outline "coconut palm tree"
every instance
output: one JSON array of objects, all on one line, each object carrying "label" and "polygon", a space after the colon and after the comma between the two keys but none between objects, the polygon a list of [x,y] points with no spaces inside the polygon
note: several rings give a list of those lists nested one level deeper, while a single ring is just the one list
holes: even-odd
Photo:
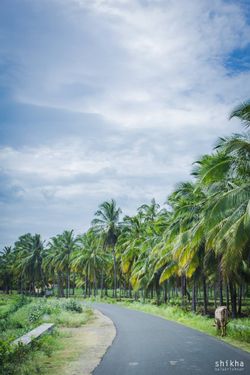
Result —
[{"label": "coconut palm tree", "polygon": [[113,257],[113,269],[114,273],[113,288],[113,292],[115,299],[117,296],[117,265],[115,247],[118,238],[120,233],[121,225],[119,221],[120,214],[122,213],[121,209],[119,208],[113,198],[110,202],[106,201],[101,204],[95,214],[95,218],[92,222],[92,225],[96,233],[100,234],[103,239],[103,245],[105,249],[111,249]]},{"label": "coconut palm tree", "polygon": [[207,291],[205,270],[203,265],[204,253],[204,247],[203,208],[206,196],[202,190],[193,183],[186,182],[178,185],[176,189],[169,198],[168,202],[172,209],[173,213],[168,224],[163,241],[162,252],[159,260],[156,265],[156,269],[161,269],[160,283],[164,282],[176,274],[180,277],[181,286],[182,304],[184,307],[186,294],[190,298],[187,288],[187,279],[192,277],[193,285],[193,307],[196,311],[196,284],[197,278],[202,278],[204,301],[204,313],[207,314]]},{"label": "coconut palm tree", "polygon": [[63,283],[62,278],[62,274],[66,274],[66,288],[67,290],[66,297],[70,297],[70,283],[71,261],[71,255],[77,248],[77,239],[74,235],[73,229],[72,231],[65,230],[63,233],[52,238],[49,244],[53,259],[52,262],[57,272],[58,280],[58,291],[61,296],[63,295],[62,285]]},{"label": "coconut palm tree", "polygon": [[157,216],[158,213],[160,209],[160,205],[156,203],[155,199],[153,198],[150,203],[151,204],[145,204],[141,205],[138,209],[138,212],[144,220],[145,221],[149,221],[153,222]]},{"label": "coconut palm tree", "polygon": [[33,293],[35,293],[35,289],[41,287],[43,290],[45,287],[45,280],[42,267],[42,264],[44,252],[44,243],[41,239],[41,235],[37,234],[33,236],[29,233],[20,237],[16,243],[14,249],[16,264],[16,271],[18,275],[21,279],[22,288],[23,290],[24,284],[28,284],[29,289]]},{"label": "coconut palm tree", "polygon": [[99,274],[101,274],[101,296],[103,289],[103,270],[108,260],[108,254],[104,254],[103,247],[101,242],[101,238],[97,236],[91,228],[89,231],[82,236],[78,236],[78,243],[79,247],[73,254],[71,264],[73,270],[83,275],[85,279],[84,281],[85,289],[85,297],[89,289],[89,296],[91,293],[91,282],[94,287],[94,296],[96,296],[97,288],[97,283]]},{"label": "coconut palm tree", "polygon": [[[220,267],[226,284],[229,284],[229,288],[231,296],[232,316],[236,318],[236,287],[239,282],[240,271],[242,268],[242,262],[246,262],[248,258],[248,252],[250,240],[250,141],[250,134],[249,131],[243,134],[236,134],[230,137],[224,138],[220,138],[216,145],[215,152],[211,155],[205,155],[197,164],[195,174],[198,179],[198,184],[207,190],[207,201],[204,208],[206,237],[206,249],[213,249],[215,253],[220,261]],[[242,119],[247,126],[249,126],[249,104],[237,109],[232,113],[231,117],[238,117]]]},{"label": "coconut palm tree", "polygon": [[13,254],[13,250],[11,246],[5,246],[3,250],[0,254],[0,284],[1,288],[5,291],[6,294],[10,294],[8,293],[11,292],[13,285],[13,263],[14,259]]}]

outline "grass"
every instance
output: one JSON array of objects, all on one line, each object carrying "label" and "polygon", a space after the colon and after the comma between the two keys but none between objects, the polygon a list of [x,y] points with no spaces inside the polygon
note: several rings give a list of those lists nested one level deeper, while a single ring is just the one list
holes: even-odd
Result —
[{"label": "grass", "polygon": [[59,314],[51,319],[51,322],[53,322],[58,325],[66,327],[79,327],[87,323],[92,316],[92,312],[88,309],[84,314],[80,314],[75,312],[71,312],[63,311]]},{"label": "grass", "polygon": [[[83,306],[79,301],[63,299],[59,300],[55,298],[24,298],[14,295],[12,296],[0,296],[0,323],[1,327],[0,334],[0,375],[20,375],[49,374],[50,367],[54,367],[54,372],[50,372],[55,374],[55,370],[54,363],[68,361],[78,353],[77,348],[74,348],[75,355],[69,348],[74,346],[74,337],[78,332],[80,327],[87,323],[93,316],[93,311],[87,306]],[[34,341],[31,346],[21,347],[14,347],[10,345],[11,341],[29,331],[44,322],[50,322],[55,323],[57,327],[53,333]],[[67,332],[64,330],[72,330]]]},{"label": "grass", "polygon": [[75,335],[77,334],[76,330],[78,329],[74,328],[74,332],[71,328],[71,332],[65,332],[63,328],[60,328],[56,334],[48,335],[41,339],[41,345],[40,350],[33,352],[28,359],[22,364],[18,370],[17,374],[24,375],[33,375],[37,374],[44,375],[61,375],[65,366],[67,366],[69,362],[76,360],[79,354],[79,348],[76,347]]},{"label": "grass", "polygon": [[39,357],[37,358],[42,369],[42,374],[51,375],[61,375],[68,372],[69,367],[73,362],[77,361],[81,354],[84,349],[86,337],[81,331],[81,328],[62,328],[60,331],[60,335],[58,341],[56,342],[57,347],[54,346],[52,355],[48,357],[44,355],[39,353]]},{"label": "grass", "polygon": [[250,352],[250,318],[245,318],[237,319],[230,322],[227,327],[227,336],[222,338],[217,334],[216,329],[213,325],[213,319],[211,318],[192,313],[193,312],[187,312],[176,306],[175,307],[171,306],[164,305],[156,306],[149,304],[145,304],[138,302],[118,302],[118,304],[124,307],[140,311],[162,317],[163,318],[177,322],[184,325],[198,330],[202,332],[218,338],[230,344],[246,351]]}]

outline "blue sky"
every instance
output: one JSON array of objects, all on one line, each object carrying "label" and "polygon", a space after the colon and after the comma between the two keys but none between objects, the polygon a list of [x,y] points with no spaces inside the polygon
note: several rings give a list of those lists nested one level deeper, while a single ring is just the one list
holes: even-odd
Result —
[{"label": "blue sky", "polygon": [[217,137],[240,131],[241,127],[237,120],[228,121],[228,115],[233,107],[250,97],[250,1],[192,0],[55,0],[0,0],[0,149],[1,177],[0,206],[1,246],[12,244],[23,232],[41,233],[44,239],[73,227],[77,233],[87,229],[99,203],[114,197],[125,214],[133,214],[138,206],[154,197],[162,204],[177,182],[188,179],[192,164],[202,154],[210,151]]}]

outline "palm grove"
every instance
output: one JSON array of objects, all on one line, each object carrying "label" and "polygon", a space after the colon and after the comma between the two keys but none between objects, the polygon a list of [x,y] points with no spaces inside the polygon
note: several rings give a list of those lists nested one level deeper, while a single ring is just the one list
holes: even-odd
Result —
[{"label": "palm grove", "polygon": [[242,133],[219,139],[212,153],[204,156],[194,164],[191,181],[180,183],[167,200],[167,208],[161,208],[153,199],[150,204],[144,204],[138,208],[136,215],[121,217],[122,212],[114,200],[102,203],[95,214],[91,227],[85,234],[76,236],[73,231],[66,231],[50,239],[48,243],[43,242],[39,234],[25,234],[16,241],[13,247],[5,247],[0,256],[0,287],[6,293],[16,290],[21,293],[38,294],[50,289],[60,297],[67,297],[74,292],[75,288],[81,288],[84,296],[103,296],[110,294],[115,298],[121,297],[155,301],[155,303],[170,303],[174,301],[184,308],[191,308],[195,313],[198,309],[206,315],[209,311],[209,302],[212,306],[227,304],[234,318],[242,313],[242,303],[247,297],[250,278],[250,134],[250,102],[235,108],[231,115],[242,121]]}]

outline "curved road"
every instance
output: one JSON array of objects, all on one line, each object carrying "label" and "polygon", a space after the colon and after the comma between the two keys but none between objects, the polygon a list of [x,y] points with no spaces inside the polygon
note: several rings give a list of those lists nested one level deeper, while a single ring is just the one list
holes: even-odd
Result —
[{"label": "curved road", "polygon": [[217,339],[184,326],[152,315],[120,307],[116,305],[102,304],[96,303],[94,306],[113,321],[116,327],[117,333],[112,345],[107,351],[98,367],[94,371],[93,375],[183,375],[190,375],[201,374],[205,375],[227,373],[232,372],[244,375],[250,374],[250,354],[235,348]]}]

